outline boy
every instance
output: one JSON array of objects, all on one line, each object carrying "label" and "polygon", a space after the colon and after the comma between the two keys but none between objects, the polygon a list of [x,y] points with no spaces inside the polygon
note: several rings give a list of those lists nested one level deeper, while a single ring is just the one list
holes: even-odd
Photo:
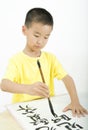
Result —
[{"label": "boy", "polygon": [[[63,68],[57,59],[53,54],[46,52],[41,51],[41,50],[46,44],[53,29],[53,18],[51,14],[46,10],[42,8],[34,8],[30,10],[29,10],[26,16],[25,23],[23,27],[22,28],[23,33],[26,37],[26,45],[24,49],[22,51],[15,55],[10,59],[8,67],[5,75],[2,81],[1,86],[2,90],[9,92],[14,93],[13,100],[13,102],[17,102],[26,101],[37,99],[39,98],[53,96],[54,94],[54,84],[53,79],[56,78],[63,81],[67,89],[71,99],[71,103],[62,111],[72,110],[73,116],[77,115],[78,116],[83,115],[88,113],[86,109],[81,106],[78,98],[74,82],[73,80],[67,73]],[[46,83],[43,83],[41,77],[38,67],[37,62],[37,60],[39,60],[42,68]]]}]

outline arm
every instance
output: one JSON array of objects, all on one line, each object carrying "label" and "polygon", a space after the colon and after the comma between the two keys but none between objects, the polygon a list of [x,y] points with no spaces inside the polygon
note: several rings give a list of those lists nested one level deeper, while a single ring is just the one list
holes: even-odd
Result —
[{"label": "arm", "polygon": [[77,115],[78,116],[83,115],[84,117],[84,114],[88,114],[88,111],[84,108],[82,107],[79,101],[76,89],[75,84],[72,78],[68,75],[66,76],[61,80],[64,82],[64,83],[69,94],[71,99],[71,103],[66,107],[65,108],[63,111],[72,110],[72,112],[73,116]]},{"label": "arm", "polygon": [[3,79],[1,83],[1,89],[4,91],[14,93],[24,94],[28,94],[37,96],[48,97],[49,95],[49,91],[47,85],[41,82],[37,82],[33,84],[28,85],[30,84],[19,84],[11,81],[7,79]]}]

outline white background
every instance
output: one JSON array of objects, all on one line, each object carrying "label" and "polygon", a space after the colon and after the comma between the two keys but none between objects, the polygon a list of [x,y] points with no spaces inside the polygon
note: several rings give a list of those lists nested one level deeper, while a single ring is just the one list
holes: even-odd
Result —
[{"label": "white background", "polygon": [[[0,80],[1,80],[5,71],[8,61],[11,56],[24,48],[25,44],[25,38],[21,30],[24,23],[25,16],[28,10],[32,8],[33,7],[42,7],[46,9],[53,15],[54,21],[54,28],[49,40],[48,43],[44,49],[45,50],[54,53],[67,71],[73,78],[75,82],[78,93],[88,91],[87,87],[88,83],[88,75],[87,77],[88,69],[87,70],[88,62],[88,55],[87,51],[88,45],[87,46],[88,40],[88,11],[88,1],[86,0],[7,0],[2,0],[4,1],[0,1]],[[4,92],[0,92],[0,105],[2,105],[10,103],[12,94]],[[66,92],[65,88],[62,82],[60,80],[59,82],[55,81],[55,88],[56,94],[61,94],[65,92]]]}]

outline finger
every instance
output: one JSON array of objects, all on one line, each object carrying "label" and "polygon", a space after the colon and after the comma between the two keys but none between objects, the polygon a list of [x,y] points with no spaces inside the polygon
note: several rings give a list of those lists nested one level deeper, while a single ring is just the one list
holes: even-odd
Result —
[{"label": "finger", "polygon": [[44,88],[40,86],[40,90],[46,93],[47,94],[49,94],[49,90],[46,88]]},{"label": "finger", "polygon": [[49,93],[48,92],[44,90],[45,89],[40,86],[36,87],[34,87],[32,92],[31,93],[32,95],[41,96],[45,97],[49,95]]},{"label": "finger", "polygon": [[70,109],[69,105],[63,109],[63,112],[65,112],[69,110],[71,110],[71,107]]},{"label": "finger", "polygon": [[43,97],[49,97],[49,92],[44,89],[40,87],[41,88],[39,88],[36,90],[37,94]]},{"label": "finger", "polygon": [[83,113],[79,110],[77,110],[76,113],[77,117],[79,118],[82,114]]},{"label": "finger", "polygon": [[43,83],[40,87],[40,89],[44,94],[46,97],[49,97],[49,91],[48,87],[44,84]]},{"label": "finger", "polygon": [[81,116],[85,117],[85,113],[82,111],[80,111]]},{"label": "finger", "polygon": [[84,107],[83,110],[83,112],[86,114],[88,114],[88,109],[87,111]]},{"label": "finger", "polygon": [[72,116],[75,117],[76,115],[76,110],[74,109],[72,109]]},{"label": "finger", "polygon": [[86,113],[87,115],[88,111],[84,108],[82,107],[80,108],[76,108],[72,110],[72,112],[73,116],[77,116],[78,117],[83,116],[84,117]]},{"label": "finger", "polygon": [[38,90],[37,90],[34,95],[44,97],[46,97],[46,93],[45,95],[42,91]]},{"label": "finger", "polygon": [[84,116],[87,114],[88,114],[88,111],[84,108],[80,110],[81,115]]},{"label": "finger", "polygon": [[43,83],[41,83],[40,86],[43,87],[43,88],[48,90],[49,92],[49,89],[47,85]]},{"label": "finger", "polygon": [[47,91],[45,92],[49,93],[49,90],[41,86],[40,86],[36,89],[38,90]]},{"label": "finger", "polygon": [[68,111],[68,107],[66,107],[63,109],[63,113],[64,112]]},{"label": "finger", "polygon": [[44,91],[49,91],[49,89],[47,85],[43,83],[39,82],[38,87],[40,90],[40,87],[44,89],[46,90]]},{"label": "finger", "polygon": [[83,110],[82,112],[81,109],[74,109],[73,112],[73,116],[77,116],[78,118],[82,116],[84,116]]}]

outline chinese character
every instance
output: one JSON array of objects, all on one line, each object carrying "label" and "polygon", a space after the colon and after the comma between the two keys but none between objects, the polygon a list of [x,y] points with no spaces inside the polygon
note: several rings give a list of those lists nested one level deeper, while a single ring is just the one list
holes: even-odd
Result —
[{"label": "chinese character", "polygon": [[72,124],[68,122],[64,122],[56,125],[59,126],[65,125],[65,128],[69,129],[67,130],[72,130],[72,128],[79,128],[77,130],[83,129],[83,127],[78,124],[74,123]]},{"label": "chinese character", "polygon": [[46,125],[49,123],[47,119],[43,118],[41,119],[39,115],[40,114],[33,114],[35,115],[27,116],[28,117],[29,117],[34,121],[29,123],[33,123],[33,125],[37,125],[41,123],[45,123],[43,124]]},{"label": "chinese character", "polygon": [[41,126],[43,127],[39,127],[34,130],[55,130],[57,129],[52,127],[50,128],[47,126]]},{"label": "chinese character", "polygon": [[29,107],[27,104],[25,108],[20,105],[19,104],[19,108],[21,108],[16,111],[23,111],[25,112],[21,114],[23,114],[34,113],[34,111],[38,108],[34,108],[34,109]]},{"label": "chinese character", "polygon": [[55,123],[58,123],[59,122],[63,119],[67,121],[71,120],[71,118],[70,118],[64,114],[60,116],[57,116],[59,117],[51,120]]}]

